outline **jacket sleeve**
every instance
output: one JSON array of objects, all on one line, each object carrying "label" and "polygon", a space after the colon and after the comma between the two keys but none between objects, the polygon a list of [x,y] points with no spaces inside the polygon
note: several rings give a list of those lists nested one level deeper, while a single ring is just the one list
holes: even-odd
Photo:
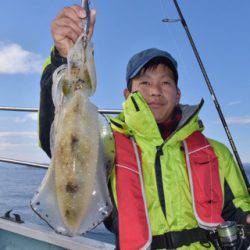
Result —
[{"label": "jacket sleeve", "polygon": [[240,169],[236,163],[231,153],[226,149],[228,151],[225,155],[229,156],[225,160],[225,167],[224,172],[225,176],[224,189],[224,206],[222,215],[225,220],[235,221],[240,224],[245,224],[247,214],[250,214],[250,198],[248,190],[242,175]]},{"label": "jacket sleeve", "polygon": [[40,144],[41,148],[45,151],[48,156],[51,157],[50,146],[50,130],[52,123],[54,119],[54,105],[52,99],[52,91],[51,93],[52,85],[52,77],[54,72],[57,68],[63,64],[67,63],[66,58],[61,57],[55,47],[53,47],[50,55],[46,61],[43,67],[43,71],[40,83],[40,95],[39,118],[39,136]]}]

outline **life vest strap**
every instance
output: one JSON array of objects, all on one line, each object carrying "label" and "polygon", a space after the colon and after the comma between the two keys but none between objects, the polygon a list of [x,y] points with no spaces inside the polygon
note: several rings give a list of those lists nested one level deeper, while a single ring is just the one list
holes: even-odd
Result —
[{"label": "life vest strap", "polygon": [[162,235],[153,236],[152,244],[151,246],[151,250],[158,249],[175,249],[184,246],[188,246],[193,243],[195,242],[199,242],[204,245],[206,244],[207,246],[212,244],[210,231],[203,229],[198,227],[193,229],[178,231],[172,232],[168,232]]}]

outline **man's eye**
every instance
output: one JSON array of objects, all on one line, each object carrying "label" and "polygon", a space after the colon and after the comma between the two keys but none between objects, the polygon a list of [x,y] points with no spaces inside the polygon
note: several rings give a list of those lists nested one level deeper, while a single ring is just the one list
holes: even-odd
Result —
[{"label": "man's eye", "polygon": [[160,84],[164,85],[170,85],[172,84],[168,81],[165,81]]},{"label": "man's eye", "polygon": [[141,83],[140,81],[140,85],[145,85],[146,86],[150,85],[150,83],[146,81],[142,81]]}]

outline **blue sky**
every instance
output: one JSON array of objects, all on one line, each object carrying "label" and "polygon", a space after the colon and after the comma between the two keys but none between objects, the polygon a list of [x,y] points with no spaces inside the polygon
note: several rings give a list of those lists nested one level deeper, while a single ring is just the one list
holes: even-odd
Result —
[{"label": "blue sky", "polygon": [[[95,59],[97,71],[98,85],[96,93],[92,100],[100,108],[121,108],[123,100],[122,90],[125,86],[125,71],[127,62],[132,55],[140,50],[152,47],[168,50],[177,60],[179,64],[179,86],[182,92],[182,103],[197,104],[203,96],[206,102],[200,116],[206,127],[205,134],[228,145],[227,139],[196,61],[182,27],[179,23],[163,24],[160,20],[166,17],[176,18],[177,14],[171,0],[131,0],[121,1],[113,0],[107,1],[93,0],[92,4],[97,10],[97,19],[95,33],[93,39],[95,46]],[[178,0],[195,41],[226,118],[228,120],[230,129],[243,162],[250,162],[250,106],[249,102],[250,84],[249,66],[250,62],[250,34],[249,29],[250,17],[249,13],[250,5],[249,0],[236,1],[216,0],[206,1],[188,1]],[[79,4],[80,1],[59,0],[25,1],[12,0],[2,2],[0,11],[0,106],[39,107],[39,84],[42,63],[48,55],[53,44],[50,32],[50,23],[61,8],[73,4]],[[48,160],[45,155],[37,146],[37,118],[35,114],[6,112],[0,111],[0,156],[43,162]]]}]

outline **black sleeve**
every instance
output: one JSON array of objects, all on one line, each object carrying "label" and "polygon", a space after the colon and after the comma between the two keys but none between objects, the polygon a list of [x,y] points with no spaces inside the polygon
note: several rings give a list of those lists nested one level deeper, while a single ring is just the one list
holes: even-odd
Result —
[{"label": "black sleeve", "polygon": [[104,220],[104,224],[107,229],[111,232],[115,234],[119,233],[118,232],[118,212],[116,207],[112,190],[110,180],[108,183],[108,187],[111,200],[111,201],[113,205],[113,209],[109,217],[108,217]]},{"label": "black sleeve", "polygon": [[224,205],[222,213],[222,216],[225,221],[234,221],[238,224],[243,224],[243,226],[246,222],[246,217],[250,212],[245,212],[240,208],[236,208],[233,203],[234,196],[229,186],[226,180],[225,183],[224,189],[225,189]]},{"label": "black sleeve", "polygon": [[115,243],[116,247],[115,250],[119,250],[119,234],[118,217],[118,211],[116,206],[115,203],[113,194],[110,181],[109,182],[108,184],[109,192],[113,206],[113,209],[109,217],[106,218],[103,222],[105,226],[108,230],[114,234],[115,238]]},{"label": "black sleeve", "polygon": [[50,131],[51,125],[54,119],[54,105],[52,99],[52,95],[51,91],[52,87],[52,76],[54,72],[57,68],[63,64],[67,63],[67,62],[66,58],[61,57],[58,52],[55,48],[53,48],[50,56],[51,58],[51,63],[46,66],[43,72],[40,83],[40,96],[39,119],[39,138],[41,147],[46,153],[49,157],[51,157],[50,146]]}]

